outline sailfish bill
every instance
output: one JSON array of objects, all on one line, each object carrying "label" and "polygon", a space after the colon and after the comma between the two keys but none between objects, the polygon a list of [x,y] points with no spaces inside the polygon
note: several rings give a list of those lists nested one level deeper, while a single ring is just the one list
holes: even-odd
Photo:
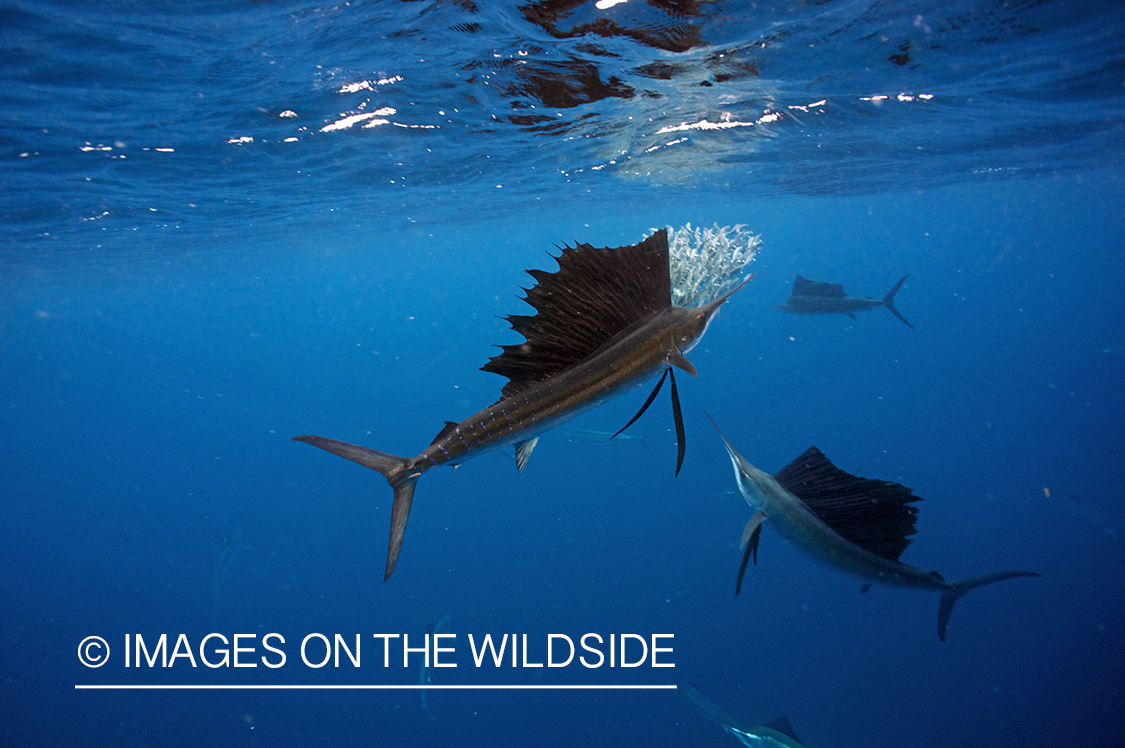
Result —
[{"label": "sailfish bill", "polygon": [[[525,301],[537,310],[535,315],[509,315],[512,329],[527,338],[523,344],[507,345],[481,369],[508,377],[499,401],[460,422],[447,422],[428,447],[415,458],[403,457],[320,436],[293,437],[381,473],[395,492],[384,582],[392,574],[399,555],[418,479],[427,471],[442,465],[456,466],[472,458],[504,447],[515,446],[518,468],[522,470],[541,434],[643,384],[659,374],[672,379],[672,402],[678,442],[677,474],[683,462],[685,443],[681,409],[672,366],[697,374],[685,355],[697,344],[717,310],[753,276],[714,300],[694,307],[672,306],[667,230],[659,230],[638,244],[615,248],[596,248],[586,243],[564,248],[557,260],[560,269],[553,273],[540,270],[527,271],[538,283],[526,291]],[[659,390],[659,383],[636,417],[650,405]]]},{"label": "sailfish bill", "polygon": [[744,551],[735,588],[738,595],[750,557],[756,562],[762,526],[768,521],[787,542],[820,563],[860,577],[871,582],[941,593],[938,623],[939,638],[944,641],[954,602],[969,591],[987,584],[1013,578],[1039,576],[1035,571],[1006,570],[950,582],[938,574],[901,563],[899,557],[911,541],[918,510],[912,504],[920,500],[910,489],[896,483],[857,477],[837,468],[814,445],[775,475],[770,475],[750,464],[719,431],[732,462],[739,490],[755,513],[744,529],[742,539]]}]

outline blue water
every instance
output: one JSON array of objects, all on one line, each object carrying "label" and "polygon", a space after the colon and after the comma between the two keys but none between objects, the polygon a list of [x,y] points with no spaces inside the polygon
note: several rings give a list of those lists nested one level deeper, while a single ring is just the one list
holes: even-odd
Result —
[{"label": "blue water", "polygon": [[[571,745],[732,746],[737,742],[669,690],[427,690],[358,690],[75,690],[76,685],[418,685],[421,655],[383,667],[380,633],[409,634],[412,646],[447,613],[458,667],[431,670],[433,685],[659,685],[686,680],[748,726],[786,714],[807,747],[1121,745],[1125,738],[1125,511],[1119,502],[1125,477],[1125,258],[1125,13],[1117,3],[866,3],[626,3],[609,9],[459,2],[101,4],[95,12],[63,3],[0,3],[0,436],[0,744],[7,746]],[[687,434],[687,461],[674,479],[675,438],[665,393],[630,431],[644,439],[617,445],[585,442],[573,428],[615,432],[644,401],[638,390],[544,436],[522,474],[505,452],[424,476],[395,575],[382,584],[391,493],[381,476],[289,439],[311,432],[412,456],[442,427],[495,401],[503,379],[478,371],[499,344],[518,341],[501,316],[529,312],[518,292],[564,243],[631,244],[656,226],[698,225],[745,223],[764,240],[754,280],[725,306],[690,357],[700,376],[678,378]],[[902,560],[954,579],[1011,567],[1043,573],[975,590],[958,603],[945,644],[935,636],[938,595],[861,584],[798,554],[767,527],[740,597],[734,595],[740,529],[750,516],[705,409],[749,460],[773,473],[814,443],[845,471],[906,484],[922,497],[917,535]],[[467,636],[527,634],[530,662],[543,662],[548,634],[672,634],[674,669],[474,667]],[[253,635],[259,664],[266,633],[284,635],[284,667],[124,667],[125,636],[186,638],[195,651],[210,632]],[[880,308],[857,316],[794,317],[777,310],[798,274],[878,298],[909,272],[895,303],[914,331]],[[362,666],[305,667],[299,641],[309,633],[362,637]],[[77,660],[79,641],[96,634],[110,645],[109,663],[93,670]]]}]

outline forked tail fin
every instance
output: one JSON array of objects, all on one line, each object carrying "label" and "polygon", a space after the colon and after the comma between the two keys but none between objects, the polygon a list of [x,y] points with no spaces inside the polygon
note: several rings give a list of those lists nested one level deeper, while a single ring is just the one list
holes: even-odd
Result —
[{"label": "forked tail fin", "polygon": [[944,642],[947,627],[955,602],[962,596],[971,590],[984,585],[1008,579],[1022,577],[1036,577],[1041,575],[1033,571],[1013,570],[1006,570],[964,579],[952,583],[952,587],[942,593],[939,609],[938,628],[939,638]]},{"label": "forked tail fin", "polygon": [[318,436],[306,435],[293,437],[293,440],[307,443],[377,471],[385,477],[394,491],[390,537],[384,582],[390,577],[395,567],[407,524],[417,480],[421,473],[408,471],[409,459],[340,441]]},{"label": "forked tail fin", "polygon": [[909,323],[893,305],[893,298],[909,275],[902,277],[885,297],[883,301],[884,306],[905,324],[912,329],[917,329],[910,323]]}]

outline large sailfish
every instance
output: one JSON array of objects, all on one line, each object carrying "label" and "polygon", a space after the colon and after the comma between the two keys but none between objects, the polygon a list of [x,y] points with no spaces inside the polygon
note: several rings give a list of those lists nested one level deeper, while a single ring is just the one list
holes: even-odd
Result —
[{"label": "large sailfish", "polygon": [[712,317],[725,301],[750,279],[709,302],[691,308],[672,306],[668,232],[662,229],[638,244],[615,248],[596,248],[586,243],[564,248],[558,259],[559,271],[528,270],[538,284],[527,290],[525,300],[538,311],[534,316],[509,315],[512,328],[527,339],[523,344],[507,345],[481,369],[508,377],[499,401],[459,422],[448,421],[431,443],[416,458],[403,457],[319,436],[293,437],[382,473],[394,491],[389,546],[384,581],[391,576],[399,555],[418,479],[427,471],[443,465],[456,466],[471,458],[509,446],[515,446],[517,466],[521,471],[542,433],[629,391],[661,374],[658,384],[630,424],[645,411],[657,395],[665,378],[671,378],[672,402],[678,441],[677,475],[682,464],[685,443],[680,406],[672,366],[696,374],[686,355],[702,337]]}]

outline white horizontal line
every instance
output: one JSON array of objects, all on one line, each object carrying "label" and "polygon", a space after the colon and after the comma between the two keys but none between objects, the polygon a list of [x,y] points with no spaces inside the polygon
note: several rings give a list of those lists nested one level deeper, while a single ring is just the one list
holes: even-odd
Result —
[{"label": "white horizontal line", "polygon": [[513,684],[499,685],[310,685],[150,685],[145,684],[131,685],[116,684],[104,685],[88,685],[76,684],[74,688],[78,690],[675,690],[677,685],[517,685]]}]

